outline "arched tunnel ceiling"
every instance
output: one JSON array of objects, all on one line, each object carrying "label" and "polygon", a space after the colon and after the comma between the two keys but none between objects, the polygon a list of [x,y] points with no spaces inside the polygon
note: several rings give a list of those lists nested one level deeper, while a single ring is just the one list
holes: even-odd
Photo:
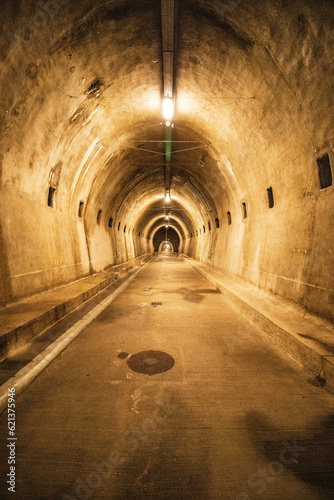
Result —
[{"label": "arched tunnel ceiling", "polygon": [[[3,193],[14,192],[22,199],[34,203],[36,213],[47,204],[50,187],[56,191],[55,204],[59,214],[69,214],[76,219],[80,201],[84,207],[85,228],[94,233],[98,212],[102,211],[102,225],[107,226],[108,221],[151,238],[168,208],[164,200],[166,177],[166,132],[162,109],[163,83],[163,56],[161,2],[154,0],[79,0],[3,0],[2,5],[0,131],[1,163],[1,182]],[[314,195],[316,157],[333,148],[334,135],[333,72],[334,8],[331,0],[228,0],[182,0],[175,3],[177,7],[175,30],[174,79],[175,114],[173,119],[171,161],[171,213],[182,238],[222,220],[226,222],[226,212],[241,214],[240,202],[245,199],[253,218],[252,234],[269,226],[265,204],[266,187],[273,185],[281,197],[280,228],[274,238],[282,240],[281,248],[288,247],[284,228],[304,219],[303,248],[307,256],[321,230],[318,222],[318,194]],[[231,272],[246,273],[247,265],[244,255],[236,256],[247,227],[240,222],[238,228],[230,229],[236,240],[227,248],[227,232],[212,236],[212,241],[225,251],[217,252],[215,263],[220,267],[226,255]],[[256,241],[248,239],[242,252],[254,256],[251,266],[259,267],[260,251]],[[305,283],[318,274],[316,267],[300,262],[299,278]],[[76,262],[85,259],[73,246],[72,254]],[[301,207],[308,195],[311,201],[302,215]],[[261,260],[267,264],[267,249],[263,247]],[[205,258],[211,262],[211,245]],[[295,217],[291,210],[296,206],[299,213]],[[6,221],[6,232],[14,231]]]},{"label": "arched tunnel ceiling", "polygon": [[[164,126],[161,114],[162,58],[160,3],[152,0],[128,1],[82,1],[60,0],[40,2],[45,9],[37,8],[34,1],[4,1],[4,35],[2,39],[3,83],[6,89],[2,110],[2,140],[7,144],[12,137],[10,173],[3,165],[4,182],[12,181],[39,195],[42,185],[47,185],[52,171],[59,168],[58,204],[65,209],[72,205],[75,211],[80,200],[89,201],[93,213],[99,205],[108,214],[123,212],[123,219],[132,218],[131,225],[135,225],[139,216],[149,224],[149,218],[142,213],[158,195],[164,193],[164,142],[164,133]],[[296,84],[296,72],[312,66],[316,72],[326,61],[318,59],[320,49],[313,42],[315,37],[331,36],[330,31],[324,32],[324,21],[328,22],[328,2],[237,1],[224,3],[218,0],[204,1],[179,1],[175,74],[176,110],[172,158],[172,193],[187,210],[187,218],[207,220],[206,212],[217,213],[216,201],[222,197],[230,203],[250,192],[256,175],[260,181],[271,178],[270,165],[253,167],[256,161],[254,150],[272,153],[274,133],[282,130],[288,142],[293,130],[296,150],[316,147],[316,137],[324,133],[322,124],[314,123],[312,127],[300,118],[300,108],[304,107],[304,115],[319,102],[333,106],[321,87],[311,102],[304,99],[305,91]],[[24,163],[13,161],[19,150],[23,151]],[[295,139],[296,133],[304,136],[300,143]],[[284,24],[284,44],[281,38]],[[325,55],[331,60],[332,52]]]},{"label": "arched tunnel ceiling", "polygon": [[[179,203],[173,199],[170,203],[166,203],[165,200],[158,199],[157,201],[146,206],[138,220],[137,225],[139,230],[143,230],[146,228],[149,236],[157,223],[171,224],[175,221],[181,229],[181,233],[184,239],[189,231],[193,231],[196,226],[196,221],[190,217],[187,208],[185,208]],[[166,220],[166,216],[168,216],[168,220]]]}]

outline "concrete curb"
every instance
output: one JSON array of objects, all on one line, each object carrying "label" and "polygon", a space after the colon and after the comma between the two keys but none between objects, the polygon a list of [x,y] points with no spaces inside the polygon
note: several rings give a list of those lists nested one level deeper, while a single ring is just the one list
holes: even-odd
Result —
[{"label": "concrete curb", "polygon": [[209,270],[205,270],[199,267],[199,265],[188,257],[183,255],[182,258],[195,270],[219,290],[224,296],[230,300],[255,324],[263,329],[268,336],[278,345],[283,349],[296,361],[310,372],[315,377],[319,377],[324,381],[326,389],[332,394],[334,394],[334,355],[323,355],[295,335],[273,321],[262,312],[247,302],[235,292],[226,287],[213,276],[211,275]]},{"label": "concrete curb", "polygon": [[151,254],[145,254],[130,261],[114,266],[110,269],[110,276],[81,293],[64,302],[58,304],[52,307],[44,313],[5,333],[0,336],[0,361],[6,357],[12,349],[20,347],[30,339],[41,333],[44,330],[60,320],[79,306],[105,289],[111,284],[117,280],[120,275],[123,275],[144,262],[151,257]]},{"label": "concrete curb", "polygon": [[4,384],[0,388],[0,414],[7,408],[8,394],[8,389],[15,388],[15,394],[16,396],[22,392],[48,365],[99,315],[131,282],[137,275],[148,263],[136,271],[120,286],[99,304],[95,307],[79,321],[65,332],[65,333],[49,346]]}]

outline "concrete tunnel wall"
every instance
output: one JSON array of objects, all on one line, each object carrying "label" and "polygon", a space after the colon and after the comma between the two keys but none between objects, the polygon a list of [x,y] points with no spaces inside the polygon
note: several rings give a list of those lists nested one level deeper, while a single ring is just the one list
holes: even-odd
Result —
[{"label": "concrete tunnel wall", "polygon": [[[4,0],[2,4],[0,124],[1,149],[0,250],[0,302],[4,304],[101,270],[153,250],[153,235],[168,208],[181,235],[181,250],[192,257],[295,302],[324,317],[333,318],[333,185],[320,189],[317,159],[326,154],[334,165],[333,42],[334,15],[332,1],[294,0],[288,2],[197,0],[179,2],[175,72],[176,106],[173,135],[171,203],[167,208],[164,199],[163,143],[149,141],[164,140],[164,125],[161,113],[162,63],[160,2],[149,0],[128,1],[54,0]],[[269,209],[267,189],[273,190],[274,207]]]}]

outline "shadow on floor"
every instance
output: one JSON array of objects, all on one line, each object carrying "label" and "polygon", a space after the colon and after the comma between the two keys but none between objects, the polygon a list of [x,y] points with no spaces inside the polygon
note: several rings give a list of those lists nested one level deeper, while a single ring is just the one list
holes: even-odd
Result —
[{"label": "shadow on floor", "polygon": [[330,345],[328,342],[324,342],[319,339],[313,337],[309,335],[301,334],[303,333],[299,333],[297,334],[303,338],[308,339],[319,344],[320,346],[325,348],[330,352],[333,354],[334,354],[334,345]]},{"label": "shadow on floor", "polygon": [[214,289],[196,289],[184,288],[180,288],[169,292],[170,293],[177,293],[181,295],[182,295],[183,300],[185,300],[194,303],[199,303],[204,299],[206,294],[217,294],[221,293],[218,290]]},{"label": "shadow on floor", "polygon": [[193,432],[186,432],[184,427],[176,424],[179,420],[181,414],[187,413],[185,401],[181,401],[171,393],[167,398],[173,402],[171,410],[158,425],[157,429],[145,439],[141,439],[135,452],[125,455],[125,460],[113,482],[111,483],[110,498],[117,500],[202,500],[210,498],[211,479],[210,466],[210,445],[203,440],[194,438]]},{"label": "shadow on floor", "polygon": [[[246,419],[247,427],[254,445],[258,452],[263,454],[268,463],[267,469],[268,483],[272,481],[287,469],[299,480],[319,488],[323,488],[326,493],[332,492],[334,497],[334,415],[330,415],[322,420],[309,425],[309,429],[297,429],[293,430],[273,428],[266,417],[259,413],[248,413]],[[264,440],[260,437],[268,431],[277,438]],[[257,485],[260,489],[260,479]]]}]

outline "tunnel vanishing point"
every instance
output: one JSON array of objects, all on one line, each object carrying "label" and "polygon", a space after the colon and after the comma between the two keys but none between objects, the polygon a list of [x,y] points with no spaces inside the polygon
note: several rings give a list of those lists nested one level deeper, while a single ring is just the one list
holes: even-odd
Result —
[{"label": "tunnel vanishing point", "polygon": [[[18,463],[11,472],[19,500],[34,499],[219,500],[273,499],[321,500],[333,498],[334,487],[332,394],[334,390],[333,176],[334,154],[334,0],[1,0],[0,69],[0,386],[0,411],[6,408],[10,386],[19,395],[18,404]],[[50,360],[49,348],[55,361],[33,382],[38,357]],[[290,363],[286,351],[313,375],[310,384]],[[81,334],[76,330],[80,313],[90,315]],[[127,450],[113,455],[111,437]],[[0,458],[0,466],[2,479],[8,472],[7,459]],[[272,347],[260,335],[258,326],[272,338]],[[266,470],[268,482],[258,471]],[[97,432],[90,427],[96,418]]]},{"label": "tunnel vanishing point", "polygon": [[[333,319],[333,191],[332,178],[334,129],[333,86],[333,5],[331,1],[264,1],[229,0],[162,2],[143,0],[134,1],[6,0],[2,1],[1,66],[1,178],[0,302],[4,305],[156,250],[164,239],[167,215],[169,237],[179,242],[179,252],[297,303],[326,319]],[[171,99],[174,111],[168,127],[163,116],[163,98]]]}]

